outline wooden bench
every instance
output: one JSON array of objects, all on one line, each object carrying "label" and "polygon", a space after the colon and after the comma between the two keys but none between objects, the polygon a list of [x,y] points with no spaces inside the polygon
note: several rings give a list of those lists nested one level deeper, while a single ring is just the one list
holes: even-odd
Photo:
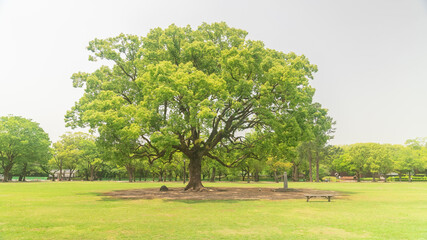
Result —
[{"label": "wooden bench", "polygon": [[307,202],[309,202],[309,199],[314,198],[323,197],[328,199],[328,202],[330,202],[331,198],[335,195],[327,194],[312,194],[310,195],[305,195],[306,199],[307,197]]}]

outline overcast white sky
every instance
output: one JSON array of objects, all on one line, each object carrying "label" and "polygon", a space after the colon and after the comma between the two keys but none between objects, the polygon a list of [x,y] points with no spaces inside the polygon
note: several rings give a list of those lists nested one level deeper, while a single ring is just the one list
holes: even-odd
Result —
[{"label": "overcast white sky", "polygon": [[69,129],[65,128],[64,115],[82,95],[82,89],[73,89],[70,77],[74,72],[95,70],[99,65],[88,61],[87,45],[91,39],[116,36],[121,33],[144,35],[151,29],[157,27],[166,27],[172,23],[182,26],[189,24],[195,28],[203,22],[225,21],[228,25],[248,31],[250,39],[261,40],[270,48],[286,52],[292,51],[307,56],[319,69],[312,84],[317,90],[314,99],[330,110],[330,114],[337,122],[334,144],[349,144],[358,142],[403,143],[406,139],[427,136],[427,1],[417,0],[351,0],[239,1],[97,1],[39,1],[0,0],[0,116],[12,114],[32,119],[40,124],[54,141]]}]

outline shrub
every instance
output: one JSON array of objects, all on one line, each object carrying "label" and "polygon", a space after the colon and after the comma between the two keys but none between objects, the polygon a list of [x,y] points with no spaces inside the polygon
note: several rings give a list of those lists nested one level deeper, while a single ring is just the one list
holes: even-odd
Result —
[{"label": "shrub", "polygon": [[337,182],[337,181],[336,177],[332,176],[325,176],[327,177],[323,177],[322,180],[322,181],[327,182],[325,181],[332,182]]},{"label": "shrub", "polygon": [[[411,179],[412,181],[417,182],[422,182],[427,181],[427,177],[412,176]],[[398,176],[396,177],[390,177],[386,180],[390,181],[397,182],[399,181],[399,177]],[[406,175],[401,177],[401,181],[405,181],[407,182],[409,178],[410,177]]]}]

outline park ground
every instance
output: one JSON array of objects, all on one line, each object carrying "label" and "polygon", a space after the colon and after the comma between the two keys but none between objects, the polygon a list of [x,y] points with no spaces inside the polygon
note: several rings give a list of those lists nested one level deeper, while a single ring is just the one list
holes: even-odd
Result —
[{"label": "park ground", "polygon": [[[290,188],[323,191],[336,191],[340,196],[329,202],[324,199],[315,199],[308,202],[304,199],[266,200],[182,200],[160,199],[120,199],[105,195],[118,190],[150,188],[158,188],[165,183],[169,187],[184,187],[183,183],[70,182],[29,182],[27,183],[0,183],[0,239],[162,239],[427,239],[427,183],[289,183]],[[229,187],[248,188],[281,188],[281,183],[204,183],[207,188],[225,188]]]}]

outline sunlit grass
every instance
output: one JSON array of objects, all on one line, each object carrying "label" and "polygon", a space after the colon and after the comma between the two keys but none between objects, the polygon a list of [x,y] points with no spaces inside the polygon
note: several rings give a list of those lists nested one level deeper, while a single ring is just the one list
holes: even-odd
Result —
[{"label": "sunlit grass", "polygon": [[[311,200],[308,204],[305,199],[272,201],[268,200],[252,201],[190,201],[150,200],[116,200],[99,194],[111,190],[159,187],[164,184],[170,187],[183,187],[183,183],[136,183],[114,182],[40,182],[36,183],[0,183],[0,239],[427,239],[427,183],[290,183],[290,188],[308,188],[339,191],[345,195],[329,203],[323,199]],[[240,183],[205,183],[205,186],[240,187],[279,187],[283,184],[267,183],[252,184]]]}]

